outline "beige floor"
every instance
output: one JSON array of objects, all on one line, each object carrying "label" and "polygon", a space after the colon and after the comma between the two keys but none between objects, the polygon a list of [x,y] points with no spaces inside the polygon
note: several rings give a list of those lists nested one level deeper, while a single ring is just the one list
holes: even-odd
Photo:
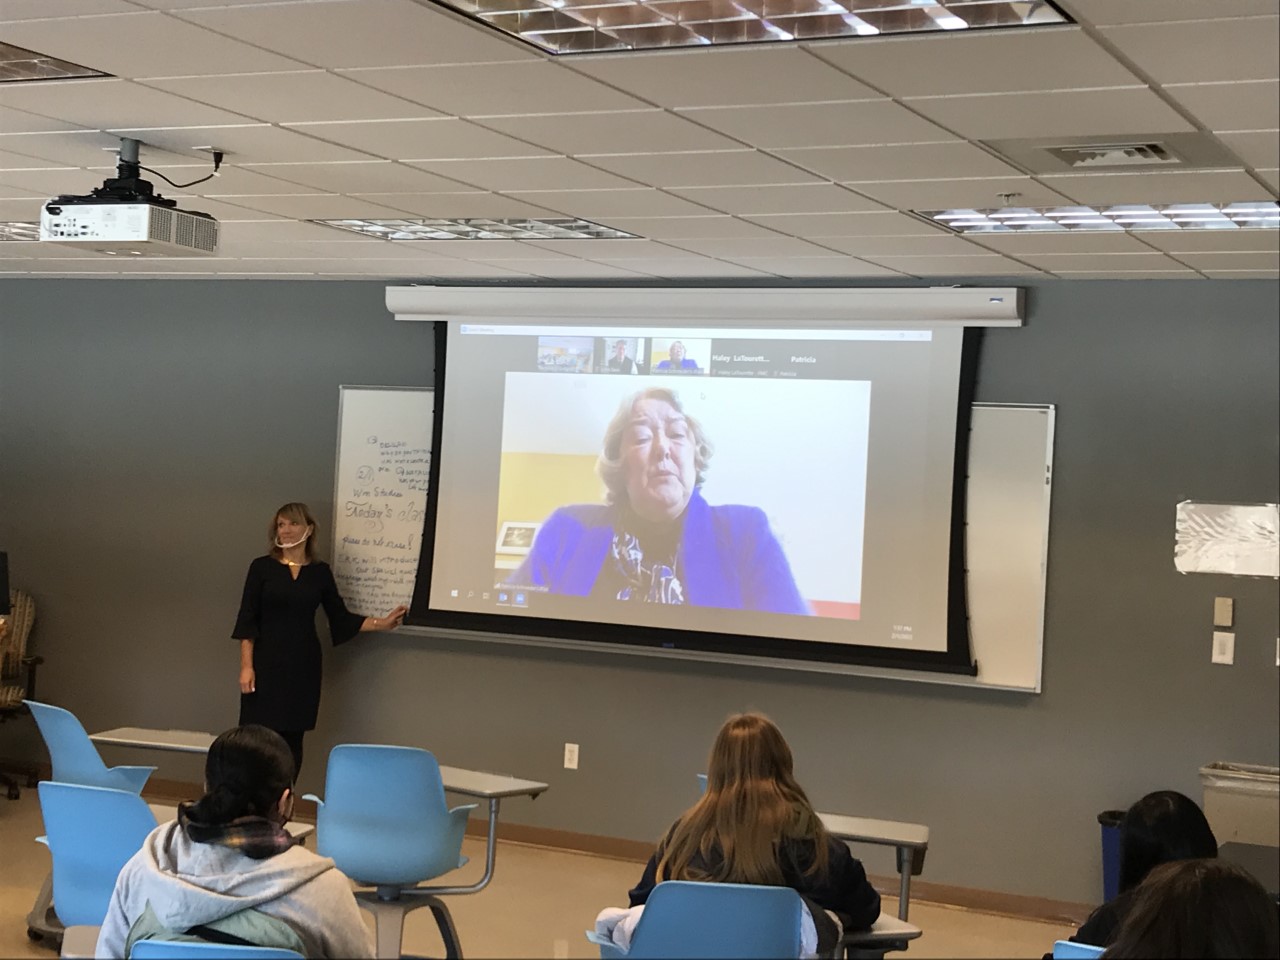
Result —
[{"label": "beige floor", "polygon": [[[582,935],[602,906],[624,904],[626,890],[639,878],[640,864],[505,842],[499,848],[495,879],[481,894],[451,898],[450,905],[466,957],[548,957],[589,958],[599,956]],[[1038,957],[1051,948],[1052,942],[1073,932],[1061,926],[997,916],[940,905],[913,902],[910,919],[925,932],[906,954],[889,955],[915,958],[966,957]],[[16,803],[0,799],[0,957],[52,958],[52,951],[27,940],[25,918],[48,867],[48,851],[31,839],[42,832],[36,792],[25,790]],[[409,916],[403,951],[420,956],[442,956],[442,945],[429,911],[423,910]],[[482,874],[484,842],[469,839],[464,851],[473,861],[458,874],[462,882],[471,882]],[[886,898],[885,910],[896,911],[896,902]]]}]

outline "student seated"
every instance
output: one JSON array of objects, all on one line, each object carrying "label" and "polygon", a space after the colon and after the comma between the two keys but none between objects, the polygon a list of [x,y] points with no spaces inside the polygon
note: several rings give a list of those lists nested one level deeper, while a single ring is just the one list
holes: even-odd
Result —
[{"label": "student seated", "polygon": [[294,768],[290,748],[277,732],[250,724],[224,732],[210,747],[205,767],[205,794],[198,802],[179,805],[178,819],[158,826],[120,872],[97,943],[97,958],[126,958],[138,939],[194,940],[288,948],[312,958],[373,958],[373,940],[363,921],[348,879],[328,860],[297,844],[284,828],[292,813]]},{"label": "student seated", "polygon": [[1132,805],[1126,813],[1120,826],[1120,870],[1117,896],[1094,911],[1070,940],[1103,947],[1111,944],[1120,925],[1131,908],[1135,890],[1154,867],[1165,863],[1196,858],[1212,858],[1217,856],[1218,844],[1205,816],[1195,802],[1178,792],[1165,790],[1150,793]]},{"label": "student seated", "polygon": [[786,886],[795,889],[805,900],[816,924],[818,955],[828,955],[841,932],[823,911],[831,911],[847,931],[870,928],[880,914],[880,896],[868,881],[862,865],[850,853],[846,845],[830,836],[794,776],[792,753],[778,728],[762,714],[750,713],[730,717],[718,733],[708,762],[706,792],[668,831],[649,860],[639,884],[629,892],[631,907],[642,905],[660,880],[682,880]]},{"label": "student seated", "polygon": [[1276,958],[1280,953],[1280,922],[1275,901],[1260,883],[1240,867],[1219,860],[1197,859],[1164,864],[1153,869],[1135,892],[1131,906],[1111,946],[1103,953],[1106,958],[1210,958]]}]

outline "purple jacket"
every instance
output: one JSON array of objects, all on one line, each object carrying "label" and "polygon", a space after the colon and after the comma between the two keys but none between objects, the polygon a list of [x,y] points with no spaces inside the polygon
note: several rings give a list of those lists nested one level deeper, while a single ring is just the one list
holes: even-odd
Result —
[{"label": "purple jacket", "polygon": [[[710,506],[696,490],[687,507],[680,547],[681,578],[689,605],[805,615],[811,612],[799,592],[782,548],[771,532],[766,515],[759,508],[737,505]],[[549,593],[576,596],[589,596],[610,555],[614,532],[614,507],[581,503],[557,509],[541,527],[529,555],[506,582],[516,586],[546,586]]]}]

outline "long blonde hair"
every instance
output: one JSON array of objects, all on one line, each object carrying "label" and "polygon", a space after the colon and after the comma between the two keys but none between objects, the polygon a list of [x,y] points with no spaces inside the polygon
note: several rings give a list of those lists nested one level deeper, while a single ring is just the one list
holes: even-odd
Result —
[{"label": "long blonde hair", "polygon": [[813,841],[815,858],[805,871],[807,875],[826,873],[828,857],[826,831],[801,787],[794,781],[792,753],[778,728],[761,713],[746,713],[730,717],[718,733],[709,760],[706,791],[700,800],[682,815],[658,849],[658,878],[666,879],[785,885],[780,859],[782,842],[787,839]]}]

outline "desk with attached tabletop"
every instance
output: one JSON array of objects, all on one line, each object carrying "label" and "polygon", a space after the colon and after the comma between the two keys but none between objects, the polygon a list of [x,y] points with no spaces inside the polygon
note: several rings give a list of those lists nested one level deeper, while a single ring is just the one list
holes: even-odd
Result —
[{"label": "desk with attached tabletop", "polygon": [[895,846],[897,867],[900,877],[898,919],[907,921],[911,877],[922,872],[929,839],[929,828],[922,825],[825,813],[818,813],[819,817],[832,836],[848,843],[862,843]]},{"label": "desk with attached tabletop", "polygon": [[[496,828],[501,800],[508,797],[527,796],[533,799],[549,788],[548,784],[500,775],[446,766],[440,766],[440,773],[446,791],[487,801],[488,809],[487,843],[484,876],[474,884],[462,887],[432,888],[432,894],[458,894],[475,893],[485,888],[493,878],[496,853]],[[99,744],[190,753],[206,753],[216,736],[202,731],[164,730],[134,727],[122,727],[91,734],[90,739]],[[303,828],[308,835],[315,828],[308,825],[291,825],[290,832],[295,834],[294,827]]]}]

